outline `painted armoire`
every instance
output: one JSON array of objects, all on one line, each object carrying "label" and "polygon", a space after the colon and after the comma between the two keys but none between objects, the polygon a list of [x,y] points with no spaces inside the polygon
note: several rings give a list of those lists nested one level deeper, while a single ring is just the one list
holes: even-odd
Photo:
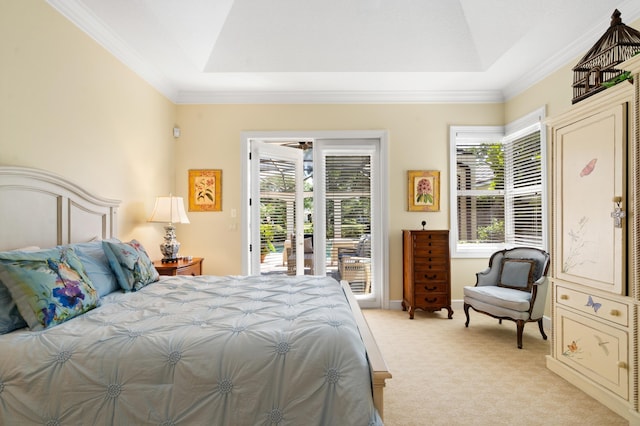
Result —
[{"label": "painted armoire", "polygon": [[634,424],[640,425],[639,365],[640,257],[640,162],[639,128],[640,86],[640,54],[618,65],[621,69],[631,72],[632,80],[624,81],[575,104],[565,114],[547,120],[548,134],[551,140],[552,192],[551,296],[552,328],[551,352],[547,359],[547,367]]}]

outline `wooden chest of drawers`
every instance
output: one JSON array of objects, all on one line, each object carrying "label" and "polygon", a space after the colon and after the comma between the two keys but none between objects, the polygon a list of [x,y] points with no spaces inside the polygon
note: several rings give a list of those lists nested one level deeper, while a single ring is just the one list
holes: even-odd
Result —
[{"label": "wooden chest of drawers", "polygon": [[453,312],[451,308],[450,262],[449,247],[449,232],[445,230],[430,231],[424,230],[415,231],[403,230],[403,310],[408,310],[410,319],[414,318],[415,309],[420,309],[433,312],[443,309],[448,309],[448,318],[452,318]]}]

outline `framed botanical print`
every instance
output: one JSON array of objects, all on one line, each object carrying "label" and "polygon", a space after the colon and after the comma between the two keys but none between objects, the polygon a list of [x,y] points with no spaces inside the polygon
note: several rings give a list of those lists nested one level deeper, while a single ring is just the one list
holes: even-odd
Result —
[{"label": "framed botanical print", "polygon": [[414,171],[408,171],[408,211],[440,211],[440,171]]},{"label": "framed botanical print", "polygon": [[189,170],[189,211],[221,211],[221,179],[222,171],[210,169],[197,169],[195,170]]}]

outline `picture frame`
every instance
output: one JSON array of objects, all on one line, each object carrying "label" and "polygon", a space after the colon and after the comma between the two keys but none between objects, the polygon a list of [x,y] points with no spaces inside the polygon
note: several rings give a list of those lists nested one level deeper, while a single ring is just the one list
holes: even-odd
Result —
[{"label": "picture frame", "polygon": [[440,211],[440,171],[423,171],[411,170],[407,172],[408,182],[408,211]]},{"label": "picture frame", "polygon": [[205,212],[212,211],[222,211],[222,195],[221,191],[222,183],[222,170],[218,169],[193,169],[188,171],[189,201],[188,211],[201,211]]}]

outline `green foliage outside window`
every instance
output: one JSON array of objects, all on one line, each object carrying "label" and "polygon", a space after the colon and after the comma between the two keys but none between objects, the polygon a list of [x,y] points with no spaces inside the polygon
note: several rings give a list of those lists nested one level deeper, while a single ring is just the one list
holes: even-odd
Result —
[{"label": "green foliage outside window", "polygon": [[496,218],[492,218],[492,224],[487,226],[482,227],[478,227],[478,234],[479,242],[504,242],[505,237],[504,232],[504,220]]}]

